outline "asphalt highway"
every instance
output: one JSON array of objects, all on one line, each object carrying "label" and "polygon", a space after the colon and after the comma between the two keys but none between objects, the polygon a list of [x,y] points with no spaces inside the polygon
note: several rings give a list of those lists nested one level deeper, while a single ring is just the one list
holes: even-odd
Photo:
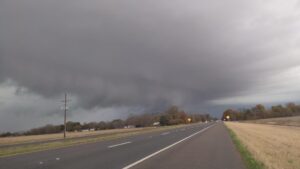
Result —
[{"label": "asphalt highway", "polygon": [[0,158],[0,169],[152,169],[157,168],[162,169],[166,168],[171,169],[245,169],[244,165],[239,154],[236,150],[223,123],[222,122],[216,123],[211,123],[192,125],[166,131],[143,134],[120,139],[80,145],[64,148],[33,153],[4,158]]}]

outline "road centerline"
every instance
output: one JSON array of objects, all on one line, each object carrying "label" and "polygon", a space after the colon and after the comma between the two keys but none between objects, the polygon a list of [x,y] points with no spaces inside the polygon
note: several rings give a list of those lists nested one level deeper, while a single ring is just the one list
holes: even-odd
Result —
[{"label": "road centerline", "polygon": [[108,148],[112,148],[124,145],[132,143],[133,142],[127,141],[129,142],[126,142],[118,144],[108,146]]},{"label": "road centerline", "polygon": [[129,169],[150,158],[156,155],[173,147],[176,145],[189,139],[200,133],[201,133],[214,126],[216,125],[214,124],[212,125],[211,125],[202,129],[201,130],[194,133],[174,143],[153,153],[137,161],[122,168],[123,169]]}]

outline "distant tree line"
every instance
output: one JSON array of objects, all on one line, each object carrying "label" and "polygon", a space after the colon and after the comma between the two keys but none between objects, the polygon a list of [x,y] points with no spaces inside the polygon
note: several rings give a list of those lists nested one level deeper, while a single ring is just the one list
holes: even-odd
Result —
[{"label": "distant tree line", "polygon": [[225,120],[235,121],[242,120],[252,120],[270,118],[280,117],[284,117],[295,116],[300,115],[300,105],[296,105],[295,103],[289,103],[285,105],[281,105],[271,106],[268,110],[265,106],[261,104],[259,104],[251,108],[247,109],[237,110],[231,109],[227,109],[223,114],[222,119]]},{"label": "distant tree line", "polygon": [[[79,132],[85,130],[95,130],[116,129],[120,128],[143,127],[147,127],[152,126],[156,123],[162,126],[174,125],[192,123],[209,121],[213,119],[209,114],[187,113],[180,109],[176,106],[172,106],[164,112],[160,113],[149,114],[135,115],[130,115],[126,120],[118,119],[106,122],[102,121],[98,122],[91,122],[87,123],[73,122],[71,121],[67,122],[67,131],[70,132],[75,132],[75,131]],[[20,133],[17,132],[15,133],[8,132],[0,134],[0,137],[4,137],[24,135],[37,135],[44,134],[61,133],[64,129],[64,125],[53,125],[49,124],[42,127],[32,129],[28,131]]]}]

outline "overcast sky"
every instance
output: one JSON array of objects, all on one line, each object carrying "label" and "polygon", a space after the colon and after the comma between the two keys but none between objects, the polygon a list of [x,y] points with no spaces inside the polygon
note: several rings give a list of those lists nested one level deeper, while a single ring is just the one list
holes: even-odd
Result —
[{"label": "overcast sky", "polygon": [[177,105],[190,112],[209,112],[215,115],[220,114],[225,107],[249,106],[257,103],[270,104],[292,102],[300,103],[300,2],[296,0],[250,0],[201,0],[162,0],[156,1],[132,0],[0,0],[0,131],[20,131],[50,123],[57,124],[62,123],[62,103],[63,93],[67,91],[72,99],[68,119],[82,122],[108,120],[127,117],[128,115],[146,112],[151,113],[161,111],[171,105]]}]

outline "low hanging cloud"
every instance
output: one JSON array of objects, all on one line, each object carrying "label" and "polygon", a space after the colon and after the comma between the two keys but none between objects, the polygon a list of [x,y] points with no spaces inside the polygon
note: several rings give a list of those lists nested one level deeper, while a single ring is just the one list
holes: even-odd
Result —
[{"label": "low hanging cloud", "polygon": [[208,1],[186,1],[180,0],[142,1],[88,0],[90,1],[70,0],[63,1],[57,0],[50,1],[30,0],[25,1],[17,0],[5,0],[0,2],[0,82],[4,82],[8,79],[14,82],[15,86],[26,88],[29,93],[33,93],[45,99],[55,99],[65,92],[71,93],[77,99],[76,108],[91,111],[97,108],[126,107],[137,107],[143,110],[155,111],[172,104],[176,104],[191,110],[195,111],[201,107],[207,108],[226,103],[229,98],[239,96],[247,91],[246,98],[266,79],[286,70],[300,65],[300,28],[300,8],[299,1],[290,1],[276,0],[271,2],[230,0],[225,2],[216,0]]}]

